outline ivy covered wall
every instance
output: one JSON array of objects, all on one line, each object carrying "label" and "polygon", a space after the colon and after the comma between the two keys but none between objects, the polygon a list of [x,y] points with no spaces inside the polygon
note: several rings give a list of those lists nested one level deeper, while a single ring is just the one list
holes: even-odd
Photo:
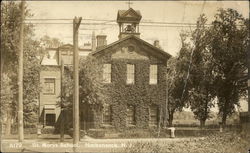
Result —
[{"label": "ivy covered wall", "polygon": [[[122,58],[112,58],[112,54],[113,54],[123,45],[115,47],[103,52],[97,56],[98,61],[104,64],[108,63],[112,64],[111,69],[112,69],[111,78],[111,83],[104,85],[107,92],[107,97],[105,103],[112,106],[112,125],[116,128],[120,129],[129,128],[126,122],[127,112],[127,105],[131,105],[135,107],[135,128],[149,128],[149,106],[152,104],[156,104],[158,107],[159,117],[161,114],[162,118],[166,113],[164,108],[166,108],[166,70],[167,72],[166,63],[167,59],[165,60],[159,59],[149,54],[146,54],[148,58],[139,59],[141,58],[134,59],[136,58],[131,59],[126,57]],[[158,64],[158,83],[154,85],[149,85],[149,70],[150,64]],[[135,64],[135,84],[126,84],[127,75],[126,73],[127,69],[126,64]],[[96,112],[96,117],[94,117],[94,122],[96,123],[96,127],[101,127],[102,121],[101,112]],[[136,49],[138,53],[142,52],[139,47]]]}]

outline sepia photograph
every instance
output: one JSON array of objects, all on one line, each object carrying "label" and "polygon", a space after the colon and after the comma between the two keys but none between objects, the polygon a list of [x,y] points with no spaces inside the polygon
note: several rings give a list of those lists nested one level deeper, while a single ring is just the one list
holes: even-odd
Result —
[{"label": "sepia photograph", "polygon": [[60,152],[67,153],[71,152],[116,153],[124,152],[129,153],[178,153],[182,152],[193,153],[250,153],[250,87],[249,0],[237,1],[212,0],[196,1],[168,0],[164,1],[128,0],[119,1],[105,0],[61,0],[2,0],[1,5],[1,46],[1,62],[0,127],[0,152]]}]

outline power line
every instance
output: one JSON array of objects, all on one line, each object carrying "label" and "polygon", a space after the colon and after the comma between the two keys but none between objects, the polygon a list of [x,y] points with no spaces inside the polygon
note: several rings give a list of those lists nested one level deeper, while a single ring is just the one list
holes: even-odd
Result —
[{"label": "power line", "polygon": [[[191,23],[175,22],[170,22],[154,21],[142,21],[139,23],[143,23],[158,24],[174,24],[189,25],[196,25],[196,23]],[[38,19],[40,18],[33,19],[29,18],[25,20],[28,21],[54,21],[52,20],[56,21],[71,20],[73,19],[66,19],[60,18],[62,19],[58,18],[60,19],[53,18],[47,19]],[[112,22],[116,22],[116,20],[99,19],[83,19],[81,20],[92,21],[101,21]],[[206,24],[209,25],[211,24]]]},{"label": "power line", "polygon": [[[180,25],[182,25],[178,27],[185,26],[196,26],[197,24],[198,23],[193,23],[183,22],[185,17],[183,13],[182,22],[171,22],[153,21],[143,21],[139,22],[144,24],[140,24],[140,26],[146,26],[150,25],[150,26],[155,24],[155,25],[159,27],[161,26],[165,27],[167,24],[169,28],[170,27],[172,27],[168,25]],[[43,19],[35,18],[33,19],[29,18],[24,20],[29,21],[31,21],[30,24],[71,24],[73,23],[61,22],[42,22],[45,21],[70,21],[73,19],[65,18],[57,18]],[[81,20],[90,21],[102,21],[103,23],[92,22],[82,23],[80,24],[87,25],[117,25],[116,23],[112,23],[112,22],[116,22],[116,20],[98,19],[93,19],[87,18],[89,19],[83,19]],[[203,25],[207,26],[211,26],[213,24],[207,24],[209,23]],[[202,9],[201,13],[203,12],[204,6],[203,4],[201,11]],[[239,24],[236,26],[243,26],[243,24]],[[34,21],[43,21],[41,22],[32,22]],[[25,22],[26,24],[28,23],[26,22]],[[186,9],[186,6],[185,7]]]},{"label": "power line", "polygon": [[[190,26],[192,27],[196,27],[196,25],[158,25],[148,24],[142,24],[140,26],[144,27],[142,26],[148,27],[146,26],[151,27],[187,27],[189,28]],[[25,22],[24,24],[33,24],[48,25],[72,25],[72,23],[68,23],[54,22],[49,22],[45,23],[41,22],[28,22],[30,23]],[[118,24],[111,24],[95,23],[81,23],[81,25],[90,25],[99,26],[97,25],[104,26],[115,26]],[[103,29],[105,29],[104,27]]]}]

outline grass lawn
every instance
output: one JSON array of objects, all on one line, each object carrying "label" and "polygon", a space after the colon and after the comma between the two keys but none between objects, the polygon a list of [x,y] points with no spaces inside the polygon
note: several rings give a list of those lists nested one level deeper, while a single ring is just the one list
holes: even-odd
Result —
[{"label": "grass lawn", "polygon": [[222,153],[224,152],[229,153],[227,152],[236,153],[245,153],[249,151],[250,149],[250,136],[246,137],[242,136],[237,132],[229,132],[221,133],[217,132],[202,138],[194,139],[185,139],[181,141],[176,142],[176,141],[161,142],[154,143],[156,142],[149,142],[145,143],[143,142],[139,142],[132,144],[120,151],[125,152],[133,153],[140,152],[184,152],[191,153],[195,152],[200,153],[206,152],[207,153]]},{"label": "grass lawn", "polygon": [[[146,152],[151,152],[155,153],[162,152],[184,152],[191,153],[195,152],[218,153],[228,152],[235,153],[239,152],[246,153],[250,148],[250,137],[245,137],[241,135],[237,132],[228,131],[222,133],[216,132],[206,136],[200,137],[196,137],[172,138],[158,138],[149,139],[151,138],[137,139],[89,139],[83,140],[79,143],[79,147],[77,148],[79,152],[125,152],[129,153]],[[4,147],[4,151],[18,152],[22,151],[33,152],[72,152],[72,147],[65,147],[65,145],[72,144],[72,139],[65,139],[64,146],[60,146],[61,142],[57,139],[39,139],[35,140],[26,140],[21,148],[16,148],[11,146],[11,144],[16,144],[18,141],[5,141],[3,145]],[[119,146],[117,147],[111,147],[113,146]]]}]

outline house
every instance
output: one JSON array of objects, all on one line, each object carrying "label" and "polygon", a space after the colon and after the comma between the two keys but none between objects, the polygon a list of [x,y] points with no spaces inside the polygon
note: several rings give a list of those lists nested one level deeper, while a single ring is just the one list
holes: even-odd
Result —
[{"label": "house", "polygon": [[[117,20],[119,31],[118,40],[110,44],[107,44],[106,35],[102,35],[92,36],[92,45],[84,44],[90,48],[79,49],[79,56],[93,56],[102,68],[101,77],[104,88],[102,89],[108,92],[107,97],[103,103],[102,109],[96,109],[88,104],[81,104],[80,109],[80,114],[81,128],[87,129],[92,128],[112,127],[121,128],[133,127],[144,128],[159,126],[160,120],[166,120],[167,92],[167,62],[171,55],[161,49],[157,39],[153,45],[141,39],[139,25],[142,17],[140,12],[131,8],[127,10],[119,10],[117,16]],[[66,65],[72,65],[72,45],[67,44],[58,48],[52,48],[48,50],[48,54],[42,61],[43,69],[40,74],[40,79],[44,88],[40,95],[40,122],[45,126],[53,126],[57,120],[60,113],[60,107],[56,104],[60,95],[61,68],[60,70],[61,60]]]},{"label": "house", "polygon": [[[71,66],[73,63],[73,45],[69,44],[67,44],[56,48],[47,48],[46,53],[41,62],[42,69],[40,73],[40,80],[42,88],[42,91],[40,92],[39,99],[39,122],[45,127],[53,127],[58,119],[59,116],[61,112],[61,107],[57,104],[60,99],[61,87],[61,62],[63,61],[65,66]],[[82,47],[84,48],[79,48],[79,56],[82,57],[87,56],[91,51],[92,53],[92,47],[90,44],[86,44]]]}]

